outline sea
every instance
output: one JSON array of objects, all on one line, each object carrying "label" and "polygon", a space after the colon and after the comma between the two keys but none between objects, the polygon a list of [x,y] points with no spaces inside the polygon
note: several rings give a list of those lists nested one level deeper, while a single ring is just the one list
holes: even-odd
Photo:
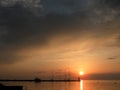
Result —
[{"label": "sea", "polygon": [[17,86],[15,85],[19,86],[23,86],[23,90],[120,90],[120,80],[82,80],[79,82],[42,82],[38,83],[32,82],[0,82],[2,84],[6,86]]}]

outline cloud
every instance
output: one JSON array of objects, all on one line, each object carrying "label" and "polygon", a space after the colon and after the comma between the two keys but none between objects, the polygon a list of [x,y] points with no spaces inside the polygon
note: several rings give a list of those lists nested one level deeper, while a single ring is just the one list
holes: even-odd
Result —
[{"label": "cloud", "polygon": [[115,57],[112,57],[108,58],[108,60],[115,60],[117,58]]},{"label": "cloud", "polygon": [[119,48],[120,46],[120,37],[119,39],[120,35],[118,33],[120,32],[116,33],[117,34],[113,35],[113,38],[112,36],[110,41],[107,41],[109,42],[105,45],[108,47],[114,47]]},{"label": "cloud", "polygon": [[9,7],[15,5],[17,3],[19,3],[24,4],[22,5],[26,7],[27,6],[35,7],[39,5],[40,4],[40,0],[1,0],[0,2],[0,6],[1,5],[5,7]]},{"label": "cloud", "polygon": [[75,12],[87,10],[91,9],[94,5],[96,1],[94,0],[88,1],[90,0],[50,0],[52,1],[48,0],[41,0],[41,2],[47,14],[48,13],[55,12],[61,14],[61,13],[64,14],[70,14]]},{"label": "cloud", "polygon": [[12,63],[20,61],[26,57],[17,55],[15,53],[13,54],[0,55],[0,64],[12,64]]},{"label": "cloud", "polygon": [[[55,36],[55,35],[71,33],[71,31],[73,32],[73,30],[66,30],[65,32],[62,28],[67,26],[71,24],[72,25],[70,17],[65,16],[63,15],[55,14],[51,14],[44,16],[35,15],[29,8],[23,7],[24,6],[18,3],[10,7],[0,7],[0,20],[1,18],[0,25],[1,29],[0,30],[0,50],[1,48],[0,54],[1,52],[0,58],[0,62],[3,63],[9,63],[17,61],[21,59],[21,57],[20,56],[15,54],[19,50],[26,47],[38,46],[47,45],[47,42],[48,44],[50,38]],[[9,52],[9,53],[6,52],[10,51]]]},{"label": "cloud", "polygon": [[[1,7],[0,9],[2,10],[0,11],[1,13],[0,17],[1,21],[1,27],[5,28],[6,29],[1,31],[4,32],[6,32],[6,37],[2,38],[4,39],[3,43],[4,43],[9,46],[9,45],[20,44],[29,44],[29,45],[36,42],[40,44],[45,43],[46,43],[48,38],[52,37],[52,35],[54,36],[56,34],[61,34],[74,32],[74,30],[69,28],[69,25],[71,25],[71,27],[75,25],[75,23],[73,23],[75,19],[74,16],[75,18],[74,14],[73,16],[60,15],[55,13],[46,15],[44,16],[37,16],[32,13],[29,9],[24,7],[20,4],[15,4],[14,6],[10,7]],[[65,28],[68,27],[69,29],[70,30],[66,29],[65,32],[63,28]],[[29,42],[26,42],[27,41]]]},{"label": "cloud", "polygon": [[104,4],[102,5],[107,5],[111,7],[115,8],[118,7],[116,8],[120,7],[120,1],[118,0],[100,0],[100,3]]},{"label": "cloud", "polygon": [[[98,7],[96,2],[93,0],[90,4],[89,0],[65,0],[67,1],[61,0],[55,0],[49,1],[51,0],[44,0],[40,1],[36,0],[35,1],[23,0],[21,4],[20,0],[16,0],[16,1],[12,0],[8,2],[7,0],[3,1],[4,0],[1,1],[0,12],[0,50],[1,48],[0,55],[0,63],[7,62],[5,63],[15,62],[21,60],[22,56],[17,52],[22,49],[27,49],[27,47],[34,47],[38,46],[40,47],[49,45],[51,39],[56,38],[61,38],[64,42],[64,36],[69,37],[70,37],[69,41],[63,43],[68,43],[75,40],[78,38],[82,39],[84,38],[89,39],[88,37],[90,33],[91,39],[94,35],[94,38],[98,37],[105,36],[105,34],[116,33],[118,33],[118,30],[113,31],[113,30],[108,31],[103,28],[100,27],[102,26],[106,26],[102,24],[107,24],[114,21],[119,14],[118,10],[110,7],[104,8],[106,7]],[[95,9],[92,8],[95,7]],[[9,52],[9,53],[6,52],[10,51]],[[25,58],[24,55],[23,58]],[[112,26],[107,26],[110,27]],[[105,31],[106,33],[103,32]],[[74,37],[77,36],[79,37]]]}]

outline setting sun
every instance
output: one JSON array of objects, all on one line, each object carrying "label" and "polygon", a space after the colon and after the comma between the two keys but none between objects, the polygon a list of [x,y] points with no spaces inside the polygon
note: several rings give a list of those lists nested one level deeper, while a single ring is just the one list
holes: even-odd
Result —
[{"label": "setting sun", "polygon": [[84,75],[84,72],[80,71],[79,73],[80,75]]}]

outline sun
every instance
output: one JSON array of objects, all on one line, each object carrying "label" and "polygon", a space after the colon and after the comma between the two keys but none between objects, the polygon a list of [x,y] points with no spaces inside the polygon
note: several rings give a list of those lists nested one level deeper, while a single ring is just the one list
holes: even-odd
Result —
[{"label": "sun", "polygon": [[85,74],[83,73],[85,72],[81,71],[79,73],[81,76]]}]

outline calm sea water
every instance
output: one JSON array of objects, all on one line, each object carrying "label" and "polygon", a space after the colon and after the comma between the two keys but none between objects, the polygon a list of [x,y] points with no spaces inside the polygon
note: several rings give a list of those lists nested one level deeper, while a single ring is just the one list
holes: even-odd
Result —
[{"label": "calm sea water", "polygon": [[24,90],[120,90],[120,80],[83,80],[79,82],[44,82],[40,83],[28,82],[0,82],[1,83],[5,85],[11,86],[12,85],[22,85],[24,88]]}]

